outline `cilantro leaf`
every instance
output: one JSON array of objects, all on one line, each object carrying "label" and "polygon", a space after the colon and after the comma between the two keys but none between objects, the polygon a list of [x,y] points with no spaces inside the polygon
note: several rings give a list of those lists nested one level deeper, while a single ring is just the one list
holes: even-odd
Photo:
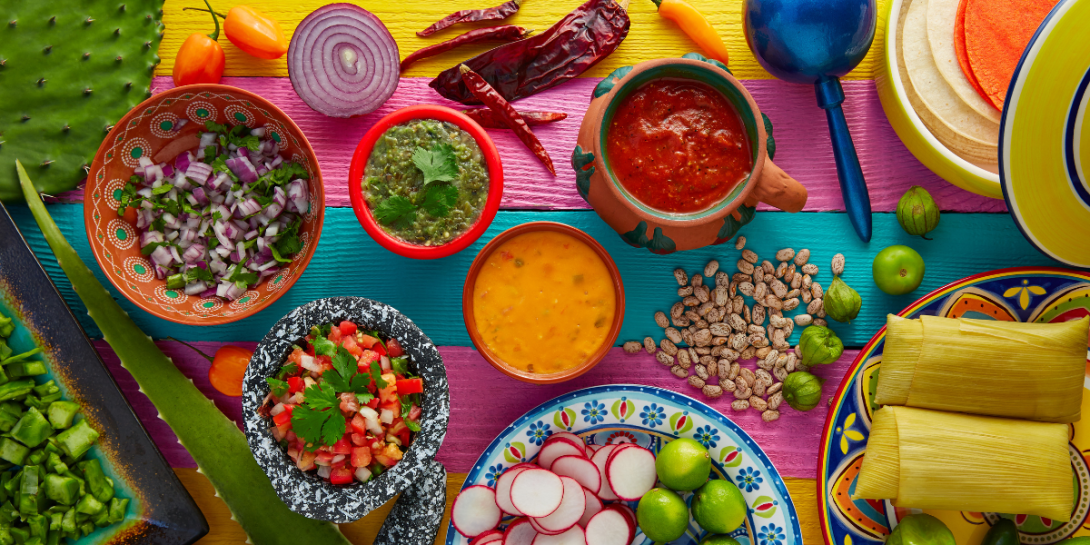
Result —
[{"label": "cilantro leaf", "polygon": [[[298,236],[298,232],[302,224],[302,218],[296,218],[286,229],[278,234],[278,240],[270,246],[281,256],[289,256],[299,252],[302,248],[302,244]],[[284,257],[277,260],[282,261]]]},{"label": "cilantro leaf", "polygon": [[409,417],[409,413],[411,412],[414,402],[413,398],[416,396],[403,396],[400,398],[401,408],[401,412],[400,416],[402,417],[404,422],[409,429],[414,432],[419,432],[420,428],[419,424],[410,420]]},{"label": "cilantro leaf", "polygon": [[289,263],[293,260],[290,258],[286,258],[282,256],[277,249],[276,244],[272,244],[268,246],[272,255],[275,260],[281,263]]},{"label": "cilantro leaf", "polygon": [[161,195],[170,192],[175,187],[170,184],[164,184],[160,186],[152,189],[152,195]]},{"label": "cilantro leaf", "polygon": [[[358,401],[361,405],[365,405],[370,402],[374,399],[374,395],[368,392],[364,391],[365,392],[357,393],[356,396]],[[357,377],[365,377],[368,375],[357,375]]]},{"label": "cilantro leaf", "polygon": [[338,392],[349,391],[349,383],[340,375],[338,371],[330,369],[332,370],[327,370],[322,374],[322,378],[325,383],[330,385]]},{"label": "cilantro leaf", "polygon": [[456,204],[458,197],[458,189],[448,184],[434,184],[427,187],[425,198],[421,208],[434,217],[446,217],[449,213],[451,208]]},{"label": "cilantro leaf", "polygon": [[292,412],[291,422],[293,431],[301,438],[308,443],[308,449],[312,450],[320,445],[331,445],[342,438],[346,430],[345,421],[339,410],[339,401],[334,388],[331,384],[321,384],[308,387],[304,394],[305,398],[304,403],[296,407]]},{"label": "cilantro leaf", "polygon": [[419,432],[421,429],[420,425],[413,421],[405,419],[404,422],[410,431],[415,432]]},{"label": "cilantro leaf", "polygon": [[377,388],[381,390],[382,389],[387,388],[388,384],[381,376],[382,372],[381,368],[378,362],[371,362],[370,368],[371,376],[374,381]]},{"label": "cilantro leaf", "polygon": [[280,397],[284,395],[288,392],[289,386],[287,382],[273,378],[267,376],[266,381],[270,386],[273,397]]},{"label": "cilantro leaf", "polygon": [[435,181],[450,182],[458,175],[459,171],[455,154],[453,148],[448,144],[440,144],[428,150],[418,146],[413,153],[413,164],[424,174],[424,184],[427,185]]},{"label": "cilantro leaf", "polygon": [[371,375],[364,373],[359,373],[352,377],[350,384],[350,391],[359,395],[371,395],[366,387],[371,381]]},{"label": "cilantro leaf", "polygon": [[375,218],[381,223],[385,225],[391,225],[398,228],[403,228],[408,226],[415,220],[417,208],[408,198],[400,195],[395,195],[381,202],[373,211]]},{"label": "cilantro leaf", "polygon": [[276,377],[278,380],[282,380],[286,377],[290,375],[294,375],[298,371],[299,367],[297,363],[292,362],[285,365],[281,368]]},{"label": "cilantro leaf", "polygon": [[404,376],[408,375],[410,372],[408,368],[408,357],[396,357],[394,358],[390,358],[392,368],[396,374],[398,373]]},{"label": "cilantro leaf", "polygon": [[232,273],[227,279],[228,281],[233,282],[239,287],[243,289],[259,281],[257,273],[250,271],[240,265],[236,265]]},{"label": "cilantro leaf", "polygon": [[[350,380],[358,371],[358,364],[354,356],[346,349],[342,346],[337,346],[335,355],[332,358],[332,364],[342,377],[346,381]],[[338,390],[345,391],[349,388],[346,387]]]},{"label": "cilantro leaf", "polygon": [[227,125],[214,122],[214,121],[209,120],[205,122],[205,126],[207,131],[221,134],[226,134],[230,131]]},{"label": "cilantro leaf", "polygon": [[312,331],[314,338],[311,342],[316,355],[321,355],[333,357],[336,352],[336,346],[333,342],[329,340],[318,331]]}]

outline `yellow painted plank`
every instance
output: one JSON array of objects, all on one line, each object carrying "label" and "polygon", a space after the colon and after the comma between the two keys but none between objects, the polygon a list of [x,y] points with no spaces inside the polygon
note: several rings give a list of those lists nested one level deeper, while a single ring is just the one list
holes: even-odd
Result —
[{"label": "yellow painted plank", "polygon": [[[673,23],[658,16],[651,0],[632,0],[629,9],[632,25],[629,35],[617,52],[584,75],[603,77],[618,67],[658,58],[679,56],[698,49]],[[418,38],[415,33],[453,11],[497,5],[503,0],[411,0],[385,1],[367,0],[355,2],[378,16],[387,26],[399,45],[402,58],[424,46],[454,37],[472,27],[461,25],[425,39]],[[741,10],[742,0],[689,0],[709,18],[719,31],[730,51],[730,66],[737,77],[744,79],[762,79],[772,77],[759,66],[747,47],[742,29]],[[178,48],[191,33],[209,33],[214,29],[209,15],[198,11],[183,11],[184,7],[203,7],[200,0],[166,0],[164,11],[165,35],[160,48],[161,63],[155,75],[170,75]],[[279,21],[289,37],[299,22],[314,9],[328,3],[328,0],[212,0],[213,6],[223,14],[236,3],[244,3]],[[526,0],[520,12],[506,22],[543,31],[572,10],[582,4],[583,0]],[[261,60],[246,55],[221,36],[227,59],[226,76],[287,76],[285,59]],[[467,47],[418,63],[403,75],[407,77],[432,77],[459,61],[487,50],[487,46]],[[845,79],[873,79],[876,63],[880,61],[879,48],[872,48],[862,63]],[[891,0],[879,0],[879,11]]]},{"label": "yellow painted plank", "polygon": [[[204,545],[236,545],[245,541],[245,536],[239,524],[232,520],[224,503],[216,497],[208,480],[193,469],[174,469],[177,475],[193,497],[209,522],[210,533],[197,543]],[[815,496],[815,481],[811,479],[786,478],[785,481],[794,502],[802,528],[803,543],[814,545],[821,544],[822,536],[818,525],[817,502]],[[393,504],[394,499],[386,505],[360,520],[350,524],[341,525],[342,530],[352,543],[359,545],[368,545],[372,543]],[[444,544],[451,503],[464,482],[466,474],[448,474],[447,508],[436,544]]]}]

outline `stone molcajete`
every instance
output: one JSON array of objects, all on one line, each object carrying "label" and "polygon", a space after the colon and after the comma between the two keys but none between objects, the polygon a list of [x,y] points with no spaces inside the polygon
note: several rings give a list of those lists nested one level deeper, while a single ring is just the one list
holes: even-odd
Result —
[{"label": "stone molcajete", "polygon": [[[360,297],[334,297],[314,301],[296,309],[277,322],[259,344],[246,372],[243,388],[243,414],[247,439],[257,462],[264,470],[281,500],[293,511],[309,518],[345,523],[359,519],[387,502],[397,494],[401,495],[374,542],[383,545],[426,545],[434,542],[446,504],[446,469],[434,458],[445,436],[450,412],[449,386],[443,361],[435,345],[412,321],[388,305]],[[256,412],[271,389],[265,379],[275,374],[283,364],[293,344],[299,344],[313,326],[350,320],[399,340],[411,362],[412,371],[424,379],[422,426],[401,461],[369,482],[338,486],[298,469],[269,431],[271,422]]]},{"label": "stone molcajete", "polygon": [[[733,238],[740,228],[752,220],[759,201],[789,212],[800,212],[808,198],[806,189],[772,162],[775,151],[771,120],[761,113],[751,95],[722,63],[691,53],[682,58],[655,60],[617,69],[597,86],[582,125],[572,160],[578,192],[629,245],[645,248],[658,255],[723,243]],[[673,213],[656,210],[638,202],[625,191],[610,168],[606,148],[608,130],[619,104],[634,91],[648,83],[661,78],[694,80],[708,85],[723,94],[740,115],[750,144],[753,167],[749,174],[720,201],[706,209],[693,213]]]}]

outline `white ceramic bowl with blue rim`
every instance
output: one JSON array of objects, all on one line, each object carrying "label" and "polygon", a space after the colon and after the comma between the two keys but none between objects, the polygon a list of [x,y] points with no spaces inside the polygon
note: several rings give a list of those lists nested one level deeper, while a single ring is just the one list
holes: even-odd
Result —
[{"label": "white ceramic bowl with blue rim", "polygon": [[[768,457],[748,434],[726,417],[702,402],[665,389],[638,385],[609,385],[582,389],[553,399],[529,411],[505,429],[476,461],[463,486],[483,485],[494,486],[496,478],[505,470],[519,463],[535,461],[539,450],[549,435],[561,431],[576,433],[588,443],[601,445],[623,442],[635,442],[657,453],[665,443],[680,437],[689,437],[701,442],[708,448],[713,460],[712,478],[729,479],[739,487],[749,507],[745,524],[730,535],[744,545],[803,545],[798,517],[785,484]],[[672,543],[676,545],[696,545],[706,533],[691,519],[686,534]],[[467,545],[470,541],[448,524],[446,543],[450,545]],[[652,545],[652,541],[638,531],[633,545]],[[685,493],[682,498],[691,503],[692,493]],[[515,517],[505,517],[501,525],[505,526]],[[635,509],[637,502],[623,502]]]}]

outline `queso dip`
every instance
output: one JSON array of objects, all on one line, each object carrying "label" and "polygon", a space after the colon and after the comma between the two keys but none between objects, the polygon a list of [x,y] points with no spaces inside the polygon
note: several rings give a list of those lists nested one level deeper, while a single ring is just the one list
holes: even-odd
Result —
[{"label": "queso dip", "polygon": [[570,235],[552,231],[537,231],[518,235],[500,245],[488,256],[475,281],[473,293],[473,319],[487,349],[496,358],[517,369],[533,374],[552,374],[580,366],[598,351],[609,335],[616,310],[616,293],[610,272],[594,249]]}]

